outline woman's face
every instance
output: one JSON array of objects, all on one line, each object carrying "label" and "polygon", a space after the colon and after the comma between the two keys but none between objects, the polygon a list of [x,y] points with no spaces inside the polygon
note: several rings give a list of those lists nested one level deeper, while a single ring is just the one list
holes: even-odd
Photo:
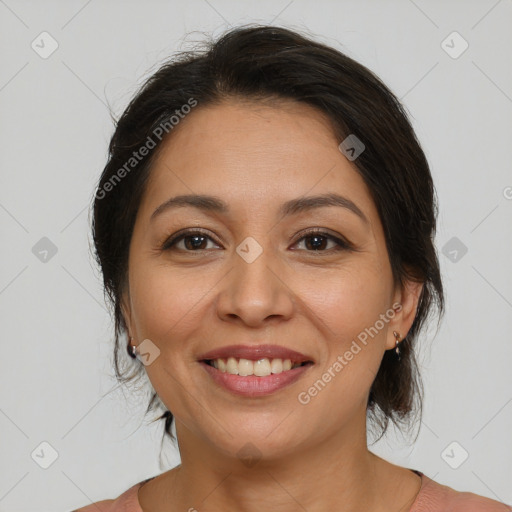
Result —
[{"label": "woman's face", "polygon": [[[129,292],[124,296],[123,311],[136,345],[145,340],[141,352],[148,352],[146,369],[152,385],[167,408],[175,415],[178,428],[225,454],[234,455],[249,441],[264,456],[276,456],[315,445],[340,432],[361,431],[365,420],[367,397],[385,350],[395,348],[394,329],[405,336],[412,323],[419,288],[395,289],[381,223],[367,186],[342,152],[326,118],[310,106],[289,102],[277,107],[228,101],[218,106],[198,107],[173,130],[155,164],[136,219],[129,255]],[[284,386],[258,394],[254,390],[254,379],[277,379],[257,376],[227,376],[239,392],[227,388],[211,375],[223,373],[200,360],[205,353],[231,345],[275,345],[299,352],[312,363],[299,370],[286,370],[298,375]],[[225,210],[186,205],[158,207],[180,195],[208,195],[225,204]],[[326,194],[342,196],[338,204],[305,201]],[[178,238],[174,244],[166,243],[173,234],[189,229],[188,238]],[[300,200],[305,204],[283,209],[284,204]],[[265,373],[267,363],[258,363]],[[323,234],[308,233],[312,228]],[[272,368],[279,370],[278,360]]]}]

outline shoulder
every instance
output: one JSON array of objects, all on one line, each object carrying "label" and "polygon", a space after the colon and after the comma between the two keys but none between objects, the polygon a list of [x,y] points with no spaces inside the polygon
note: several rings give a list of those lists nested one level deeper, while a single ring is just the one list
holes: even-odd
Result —
[{"label": "shoulder", "polygon": [[410,512],[512,512],[512,506],[508,505],[496,500],[465,491],[461,492],[432,480],[422,473],[422,486],[415,502]]},{"label": "shoulder", "polygon": [[112,504],[116,500],[110,499],[108,500],[104,500],[90,504],[90,505],[77,509],[76,509],[71,512],[110,512],[112,509]]},{"label": "shoulder", "polygon": [[469,492],[460,492],[454,491],[454,495],[452,499],[451,509],[455,512],[508,512],[512,511],[512,507],[506,504],[496,500]]},{"label": "shoulder", "polygon": [[71,512],[142,512],[138,500],[137,492],[140,486],[153,478],[149,478],[132,486],[115,499],[108,499],[92,503],[82,508],[77,509]]}]

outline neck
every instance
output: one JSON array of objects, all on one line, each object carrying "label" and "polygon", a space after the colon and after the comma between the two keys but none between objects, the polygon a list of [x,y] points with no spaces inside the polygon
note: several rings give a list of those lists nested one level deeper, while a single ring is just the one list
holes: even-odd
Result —
[{"label": "neck", "polygon": [[167,486],[166,502],[178,505],[176,509],[189,510],[237,510],[241,512],[261,512],[262,508],[280,512],[342,510],[346,512],[365,510],[383,510],[383,461],[367,449],[365,424],[362,428],[349,427],[336,433],[322,442],[296,449],[290,454],[280,457],[258,451],[251,456],[251,449],[246,448],[250,458],[246,460],[229,457],[191,433],[183,424],[177,422],[176,426],[182,463],[179,467],[169,472],[169,482]]}]

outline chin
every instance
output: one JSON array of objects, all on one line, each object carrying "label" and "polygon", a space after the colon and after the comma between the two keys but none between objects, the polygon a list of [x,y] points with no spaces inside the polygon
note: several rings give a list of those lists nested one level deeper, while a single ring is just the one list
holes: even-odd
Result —
[{"label": "chin", "polygon": [[306,435],[304,431],[297,432],[297,436],[289,427],[282,428],[282,415],[274,421],[265,421],[259,418],[258,424],[249,421],[232,424],[229,430],[230,435],[222,432],[221,436],[210,440],[217,450],[221,451],[228,457],[240,459],[243,463],[253,461],[273,461],[287,457],[299,451],[302,444],[307,440],[302,438]]}]

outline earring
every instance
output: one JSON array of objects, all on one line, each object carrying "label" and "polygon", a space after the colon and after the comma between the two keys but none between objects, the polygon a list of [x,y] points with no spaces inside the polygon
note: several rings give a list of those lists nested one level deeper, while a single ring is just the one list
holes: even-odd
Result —
[{"label": "earring", "polygon": [[398,347],[400,340],[401,342],[401,337],[399,333],[395,331],[393,331],[396,341],[395,342],[395,351],[399,361],[401,360],[399,346]]},{"label": "earring", "polygon": [[127,347],[128,353],[131,358],[136,359],[138,354],[137,347],[134,345],[132,345],[133,338],[131,337],[130,336],[129,341]]}]

